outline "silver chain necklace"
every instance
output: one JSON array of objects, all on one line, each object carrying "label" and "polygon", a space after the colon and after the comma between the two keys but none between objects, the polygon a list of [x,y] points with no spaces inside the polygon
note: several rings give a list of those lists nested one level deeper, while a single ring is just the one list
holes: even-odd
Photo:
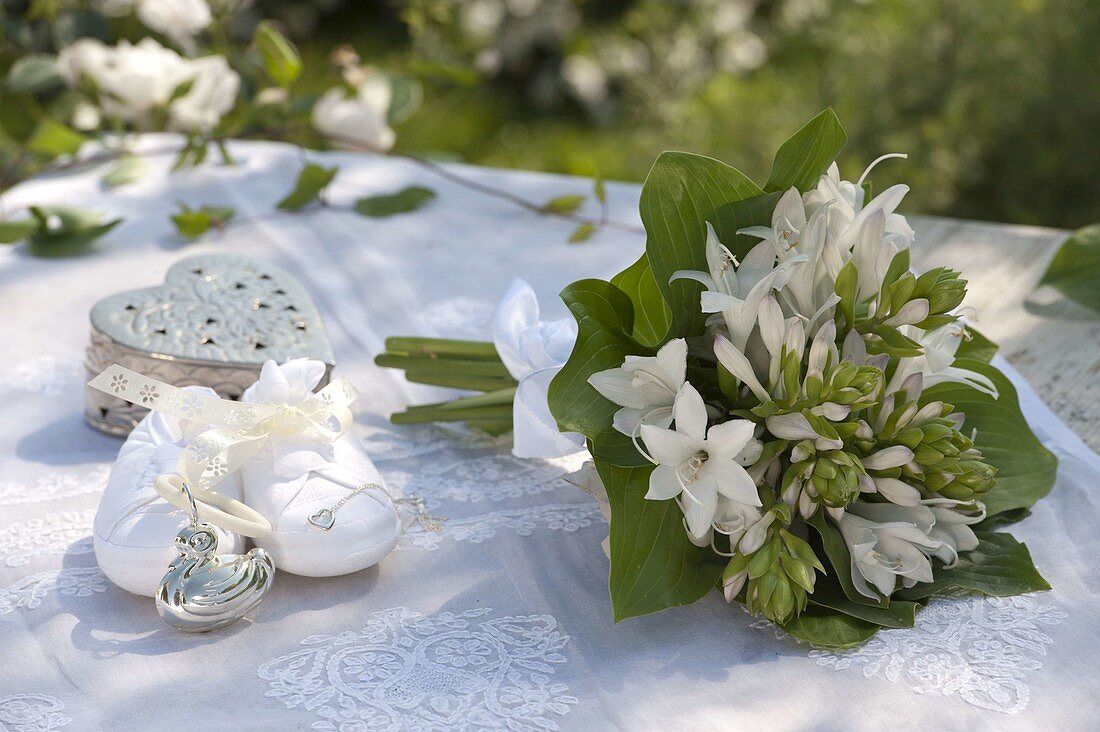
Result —
[{"label": "silver chain necklace", "polygon": [[424,499],[420,496],[414,495],[407,497],[395,497],[389,490],[379,483],[370,482],[361,484],[338,500],[332,507],[321,509],[308,517],[309,524],[324,531],[329,531],[335,524],[337,512],[349,501],[356,496],[368,490],[376,490],[384,494],[396,506],[411,506],[414,511],[415,520],[425,531],[441,531],[447,518],[433,516],[427,511]]}]

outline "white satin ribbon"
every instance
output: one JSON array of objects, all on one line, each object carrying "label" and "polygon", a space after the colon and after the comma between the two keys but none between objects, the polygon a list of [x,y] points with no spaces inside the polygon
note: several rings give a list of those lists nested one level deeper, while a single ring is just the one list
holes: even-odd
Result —
[{"label": "white satin ribbon", "polygon": [[205,426],[205,430],[191,440],[180,456],[176,470],[179,480],[157,480],[155,485],[159,493],[176,506],[187,509],[188,501],[177,482],[186,482],[199,505],[200,517],[224,528],[260,538],[270,532],[270,524],[252,509],[214,492],[213,488],[228,475],[237,471],[272,438],[295,437],[321,443],[332,443],[347,431],[353,420],[350,406],[359,394],[347,380],[340,377],[296,405],[280,403],[241,403],[187,391],[115,364],[106,369],[87,384],[93,388],[136,405]]},{"label": "white satin ribbon", "polygon": [[577,327],[573,317],[551,321],[542,320],[536,293],[526,281],[516,278],[497,307],[492,321],[493,342],[507,370],[519,383],[513,404],[513,455],[523,458],[549,458],[571,454],[584,449],[584,437],[577,433],[559,431],[547,401],[549,384],[568,359],[577,335]]}]

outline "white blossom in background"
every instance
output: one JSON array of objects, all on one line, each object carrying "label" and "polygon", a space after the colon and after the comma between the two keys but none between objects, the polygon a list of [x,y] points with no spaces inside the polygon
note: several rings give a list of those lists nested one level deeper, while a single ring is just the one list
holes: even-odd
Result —
[{"label": "white blossom in background", "polygon": [[327,90],[315,103],[312,113],[312,123],[321,134],[338,146],[348,148],[360,147],[372,150],[386,151],[392,147],[397,136],[388,123],[388,116],[391,103],[391,88],[388,80],[381,72],[366,75],[353,94],[341,86]]},{"label": "white blossom in background", "polygon": [[[141,127],[149,126],[155,111],[165,108],[173,128],[191,132],[210,131],[235,104],[240,78],[223,57],[213,56],[190,60],[148,37],[136,44],[123,41],[112,47],[94,39],[81,39],[61,51],[58,58],[58,72],[71,88],[82,87],[88,80],[94,85],[104,116]],[[171,99],[181,86],[190,82],[192,87],[181,98]]]},{"label": "white blossom in background", "polygon": [[169,108],[170,125],[175,129],[190,132],[208,132],[216,126],[224,115],[234,107],[240,86],[240,77],[228,64],[225,58],[220,56],[209,56],[192,61],[191,68],[194,73],[191,88],[186,94],[172,102]]},{"label": "white blossom in background", "polygon": [[210,26],[212,19],[210,7],[205,0],[139,0],[136,9],[137,18],[150,29],[164,34],[180,47],[190,52],[194,50],[194,37]]},{"label": "white blossom in background", "polygon": [[93,0],[92,6],[101,13],[109,17],[120,17],[134,13],[143,25],[154,31],[164,35],[180,48],[190,53],[195,49],[195,36],[208,28],[213,20],[210,6],[206,0]]}]

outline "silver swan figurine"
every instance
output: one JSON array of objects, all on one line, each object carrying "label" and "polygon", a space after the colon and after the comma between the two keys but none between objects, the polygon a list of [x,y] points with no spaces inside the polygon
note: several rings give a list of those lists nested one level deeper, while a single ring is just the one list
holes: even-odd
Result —
[{"label": "silver swan figurine", "polygon": [[263,548],[254,548],[244,555],[217,554],[217,537],[212,525],[199,521],[196,506],[189,487],[185,482],[181,487],[188,497],[191,511],[191,523],[176,536],[175,543],[178,554],[163,578],[155,597],[158,613],[170,625],[184,632],[207,632],[223,628],[244,617],[260,603],[273,580],[275,571],[272,559]]}]

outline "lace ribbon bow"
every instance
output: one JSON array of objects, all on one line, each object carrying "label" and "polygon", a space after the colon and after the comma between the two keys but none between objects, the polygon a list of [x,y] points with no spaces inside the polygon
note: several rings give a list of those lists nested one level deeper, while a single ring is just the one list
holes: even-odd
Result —
[{"label": "lace ribbon bow", "polygon": [[346,379],[339,377],[297,405],[262,403],[242,403],[187,391],[114,364],[92,379],[87,385],[107,394],[206,428],[191,440],[179,459],[177,471],[193,490],[208,491],[228,475],[238,470],[273,437],[293,437],[324,443],[332,443],[348,430],[354,420],[350,407],[359,393]]}]

